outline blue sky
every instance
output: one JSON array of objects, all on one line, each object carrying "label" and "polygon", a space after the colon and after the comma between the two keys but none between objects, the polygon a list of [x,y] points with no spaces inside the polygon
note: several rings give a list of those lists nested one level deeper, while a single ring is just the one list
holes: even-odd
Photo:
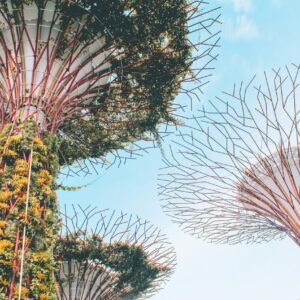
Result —
[{"label": "blue sky", "polygon": [[[135,161],[131,161],[119,168],[114,167],[107,171],[101,171],[96,181],[87,187],[75,192],[59,192],[59,197],[61,204],[79,203],[83,206],[92,205],[101,208],[111,208],[133,213],[151,221],[165,232],[176,247],[178,258],[178,266],[176,272],[164,289],[151,299],[156,300],[267,300],[300,300],[300,252],[297,246],[287,239],[283,241],[259,245],[219,246],[208,244],[183,233],[162,213],[157,193],[157,175],[161,166],[161,156],[159,151],[153,150],[143,157]],[[215,64],[216,68],[211,83],[204,90],[206,95],[202,97],[201,105],[224,90],[230,90],[234,82],[247,81],[255,74],[294,62],[299,64],[300,43],[299,38],[300,22],[299,17],[300,1],[296,0],[221,0],[212,2],[222,6],[223,23],[220,56]],[[81,183],[92,182],[94,178],[87,177],[76,181]]]}]

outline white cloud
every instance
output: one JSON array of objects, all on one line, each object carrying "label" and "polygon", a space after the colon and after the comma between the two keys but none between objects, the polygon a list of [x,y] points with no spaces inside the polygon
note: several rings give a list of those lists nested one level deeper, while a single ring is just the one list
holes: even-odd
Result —
[{"label": "white cloud", "polygon": [[237,16],[236,21],[236,29],[235,34],[236,38],[253,38],[258,36],[258,30],[256,25],[254,21],[249,18],[245,16],[241,15],[242,16]]},{"label": "white cloud", "polygon": [[231,0],[232,4],[233,3],[235,11],[239,12],[243,12],[248,13],[253,10],[253,4],[252,0]]},{"label": "white cloud", "polygon": [[271,5],[276,8],[282,8],[282,7],[284,3],[284,1],[282,0],[271,0]]},{"label": "white cloud", "polygon": [[224,23],[224,37],[230,39],[234,40],[243,39],[250,39],[257,38],[259,34],[257,26],[255,22],[250,18],[244,15],[239,15],[233,20],[234,19],[225,20]]}]

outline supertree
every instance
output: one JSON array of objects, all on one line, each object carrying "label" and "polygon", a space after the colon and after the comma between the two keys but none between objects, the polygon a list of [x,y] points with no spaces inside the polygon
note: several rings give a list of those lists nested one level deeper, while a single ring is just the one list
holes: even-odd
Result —
[{"label": "supertree", "polygon": [[105,300],[122,299],[144,299],[150,297],[160,289],[160,284],[166,281],[173,272],[176,264],[176,257],[174,248],[167,239],[154,225],[137,217],[126,213],[104,210],[99,210],[90,207],[85,209],[73,206],[64,213],[64,223],[54,252],[59,265],[56,275],[59,286],[58,293],[58,299],[70,300],[75,299],[101,299]]},{"label": "supertree", "polygon": [[[73,167],[74,173],[82,171],[88,173],[87,159],[93,169],[95,162],[106,162],[106,156],[111,152],[117,159],[122,156],[117,150],[122,149],[125,157],[131,158],[137,149],[131,146],[140,140],[146,141],[158,136],[159,124],[176,123],[176,107],[172,105],[174,97],[181,92],[188,92],[180,85],[191,80],[202,82],[210,69],[209,62],[216,59],[213,49],[218,45],[218,34],[213,29],[219,18],[218,9],[205,9],[208,3],[201,1],[169,0],[134,1],[130,0],[80,0],[76,1],[60,0],[2,0],[0,6],[0,84],[1,88],[0,113],[1,117],[0,154],[0,290],[8,299],[23,298],[39,299],[41,281],[46,282],[46,297],[51,299],[55,293],[55,264],[53,252],[59,230],[59,215],[55,189],[59,188],[56,179],[63,167]],[[199,42],[191,43],[189,38],[199,32],[206,33]],[[43,252],[43,279],[37,277],[41,252]],[[195,63],[200,60],[204,64]]]},{"label": "supertree", "polygon": [[299,75],[300,65],[294,64],[283,69],[273,70],[271,75],[266,73],[257,79],[255,76],[248,84],[235,85],[232,92],[224,92],[222,97],[217,97],[202,107],[198,116],[193,118],[188,126],[191,130],[181,131],[179,140],[172,147],[172,159],[166,160],[161,172],[159,188],[164,209],[185,231],[216,243],[261,242],[288,236],[300,246],[300,181],[299,115],[300,111],[299,92]]}]

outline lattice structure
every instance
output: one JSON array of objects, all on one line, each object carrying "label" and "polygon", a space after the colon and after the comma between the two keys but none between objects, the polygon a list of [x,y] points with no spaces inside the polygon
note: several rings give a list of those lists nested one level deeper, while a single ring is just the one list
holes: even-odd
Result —
[{"label": "lattice structure", "polygon": [[[219,9],[211,9],[205,1],[172,0],[168,1],[154,0],[148,2],[123,0],[112,3],[107,0],[78,2],[60,0],[28,1],[7,0],[3,2],[0,8],[1,39],[0,44],[1,124],[16,123],[32,117],[39,126],[39,132],[47,131],[59,136],[62,143],[60,151],[61,164],[69,166],[77,161],[79,170],[89,173],[88,166],[82,160],[90,158],[92,167],[100,161],[107,163],[105,155],[112,152],[118,162],[122,157],[132,158],[135,153],[143,152],[143,148],[152,147],[144,143],[136,147],[126,147],[140,140],[154,142],[153,134],[157,135],[157,124],[173,124],[176,107],[172,106],[172,101],[178,92],[195,95],[194,91],[206,83],[211,69],[210,63],[218,57],[214,50],[218,47],[219,35],[218,29],[219,17]],[[198,83],[190,89],[182,83],[192,81]],[[193,41],[198,32],[202,33],[200,41]],[[117,149],[125,149],[118,154]]]},{"label": "lattice structure", "polygon": [[254,78],[246,85],[234,86],[233,91],[215,99],[201,109],[199,117],[190,120],[189,127],[191,131],[181,132],[179,140],[175,142],[171,154],[173,158],[167,161],[161,173],[159,188],[164,210],[186,231],[214,242],[222,243],[255,242],[267,241],[287,235],[300,245],[300,200],[299,194],[300,176],[299,160],[300,156],[299,139],[299,114],[300,110],[299,93],[299,65],[292,65],[283,69],[273,70],[271,74],[266,73],[260,78]]},{"label": "lattice structure", "polygon": [[[0,193],[0,233],[2,241],[0,245],[0,298],[16,299],[52,299],[55,292],[53,242],[59,226],[58,207],[55,191],[58,187],[56,180],[59,172],[70,174],[88,174],[96,169],[96,165],[100,163],[108,165],[131,158],[150,147],[160,136],[159,128],[161,124],[176,124],[176,109],[184,107],[174,104],[174,98],[181,92],[190,94],[184,85],[190,86],[192,81],[197,83],[195,89],[200,88],[207,80],[210,62],[217,58],[218,37],[219,9],[210,9],[205,1],[167,0],[80,0],[76,1],[62,0],[3,0],[0,4]],[[204,33],[199,42],[192,42],[199,32]],[[35,236],[34,230],[40,230]]]},{"label": "lattice structure", "polygon": [[174,271],[176,263],[176,257],[174,249],[165,236],[153,225],[147,221],[143,221],[139,217],[113,211],[90,208],[84,209],[74,206],[65,213],[64,224],[55,252],[60,265],[57,277],[59,288],[58,298],[67,300],[78,299],[101,299],[105,300],[124,299],[144,299],[150,297],[158,291]]}]

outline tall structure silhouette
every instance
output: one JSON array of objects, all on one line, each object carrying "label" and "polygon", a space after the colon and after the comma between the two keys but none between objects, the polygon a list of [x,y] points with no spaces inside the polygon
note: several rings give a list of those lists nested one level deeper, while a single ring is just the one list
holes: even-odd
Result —
[{"label": "tall structure silhouette", "polygon": [[145,299],[156,293],[173,272],[176,264],[176,257],[174,248],[158,228],[147,221],[142,220],[138,217],[126,213],[104,210],[98,210],[94,208],[83,209],[79,207],[74,207],[66,213],[63,227],[55,251],[56,258],[59,263],[59,269],[56,274],[59,285],[58,298],[67,300],[76,299]]},{"label": "tall structure silhouette", "polygon": [[274,71],[259,78],[254,78],[247,84],[235,85],[231,92],[224,92],[223,96],[203,105],[198,117],[187,121],[189,129],[181,132],[179,140],[174,143],[172,153],[173,157],[166,161],[161,173],[159,187],[163,208],[185,231],[213,242],[222,243],[257,242],[266,241],[287,236],[300,245],[299,157],[300,153],[299,142],[299,65],[294,65]]},{"label": "tall structure silhouette", "polygon": [[[106,165],[109,153],[114,156],[112,162],[130,158],[146,148],[145,144],[134,146],[138,141],[148,142],[158,138],[160,124],[176,124],[176,106],[172,102],[179,92],[188,93],[187,88],[181,88],[183,83],[198,79],[199,87],[204,84],[210,70],[209,63],[217,58],[214,50],[218,45],[218,32],[213,31],[219,19],[218,9],[206,9],[207,3],[203,1],[167,0],[138,1],[124,0],[89,0],[85,1],[53,0],[2,0],[0,6],[0,153],[0,297],[7,299],[52,299],[56,297],[55,259],[53,254],[60,226],[60,219],[56,191],[57,187],[56,178],[63,168],[69,174],[90,173],[99,162]],[[191,44],[190,37],[200,31],[204,33],[206,38]]]}]

